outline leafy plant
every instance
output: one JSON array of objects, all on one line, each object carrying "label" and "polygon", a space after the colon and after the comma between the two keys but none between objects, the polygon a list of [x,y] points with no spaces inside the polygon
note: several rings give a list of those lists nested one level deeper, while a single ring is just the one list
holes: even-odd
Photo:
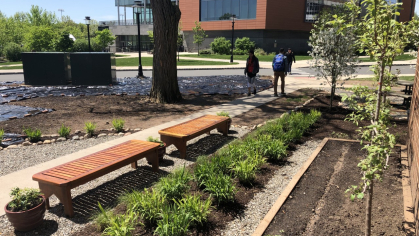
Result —
[{"label": "leafy plant", "polygon": [[16,187],[11,190],[11,191],[10,195],[12,199],[12,200],[8,205],[8,210],[12,211],[13,212],[19,212],[26,211],[35,207],[42,203],[43,200],[41,196],[43,194],[37,189],[31,188],[27,188],[21,189],[17,187]]},{"label": "leafy plant", "polygon": [[151,136],[150,135],[147,139],[148,142],[150,142],[160,143],[161,148],[163,145],[164,147],[164,142],[163,142],[158,138],[154,138]]},{"label": "leafy plant", "polygon": [[87,122],[86,121],[85,126],[84,128],[86,132],[89,136],[93,136],[96,128],[96,124],[95,124],[91,122]]},{"label": "leafy plant", "polygon": [[27,135],[30,142],[36,142],[40,141],[42,134],[40,130],[38,129],[34,129],[34,130],[31,128],[24,128],[23,132]]},{"label": "leafy plant", "polygon": [[128,208],[138,213],[145,222],[154,223],[159,219],[161,210],[166,203],[166,197],[153,189],[151,190],[144,189],[143,192],[134,191],[129,193],[122,197],[122,202],[126,203]]},{"label": "leafy plant", "polygon": [[220,112],[218,112],[217,115],[218,116],[230,117],[228,112],[222,111]]},{"label": "leafy plant", "polygon": [[63,124],[62,124],[58,132],[58,133],[60,136],[61,137],[65,137],[65,138],[69,136],[71,131],[71,128],[69,127],[67,127]]},{"label": "leafy plant", "polygon": [[169,200],[172,200],[181,198],[182,196],[190,187],[188,184],[189,181],[193,179],[192,175],[183,167],[175,171],[167,176],[160,179],[156,186],[156,189]]},{"label": "leafy plant", "polygon": [[255,49],[256,44],[255,43],[255,42],[250,40],[250,38],[246,37],[242,37],[244,38],[237,38],[235,42],[235,46],[236,48],[245,52],[246,52],[246,55],[251,49]]},{"label": "leafy plant", "polygon": [[220,173],[221,174],[216,174],[210,175],[208,179],[204,182],[205,188],[204,190],[210,193],[216,198],[218,203],[222,203],[233,202],[236,191],[236,188],[231,177],[228,175],[224,175]]},{"label": "leafy plant", "polygon": [[197,164],[194,170],[194,177],[197,182],[200,186],[203,186],[208,179],[213,175],[215,175],[219,173],[219,171],[217,171],[216,166],[211,163],[210,162],[208,158],[204,156],[198,157]]},{"label": "leafy plant", "polygon": [[211,198],[207,198],[207,200],[203,201],[201,200],[201,196],[199,195],[186,195],[180,200],[176,200],[175,202],[176,206],[180,209],[182,209],[191,214],[192,220],[194,224],[198,224],[202,225],[203,223],[207,221],[207,217],[211,212],[211,206],[212,202]]},{"label": "leafy plant", "polygon": [[3,129],[0,129],[0,144],[1,144],[4,136],[4,132],[5,133]]},{"label": "leafy plant", "polygon": [[108,226],[104,229],[103,234],[103,235],[114,236],[131,236],[135,225],[138,224],[138,217],[135,212],[129,210],[126,214],[120,215],[113,215],[109,216],[109,215],[103,208],[99,202],[98,204],[100,209],[107,224]]},{"label": "leafy plant", "polygon": [[160,236],[182,236],[186,234],[193,218],[192,213],[188,212],[183,208],[179,208],[175,206],[171,205],[165,205],[161,214],[160,212],[161,219],[157,223],[157,227],[154,233]]},{"label": "leafy plant", "polygon": [[256,48],[254,51],[255,55],[258,56],[263,56],[268,54],[261,48]]},{"label": "leafy plant", "polygon": [[3,50],[5,55],[8,60],[13,62],[22,60],[21,59],[21,52],[23,51],[21,45],[19,45],[13,42],[8,42],[10,43],[7,43]]},{"label": "leafy plant", "polygon": [[91,219],[93,222],[93,223],[97,230],[102,232],[103,231],[108,227],[110,226],[109,223],[110,223],[109,219],[115,217],[115,215],[112,209],[100,209],[100,207],[99,206],[99,211],[92,216]]},{"label": "leafy plant", "polygon": [[208,36],[205,31],[201,26],[201,22],[195,21],[195,27],[193,27],[193,33],[194,31],[193,39],[194,39],[193,43],[197,44],[198,48],[198,55],[200,55],[199,48],[200,46]]},{"label": "leafy plant", "polygon": [[230,52],[231,46],[231,42],[224,37],[216,37],[213,42],[211,42],[210,46],[212,51],[216,54],[229,54]]},{"label": "leafy plant", "polygon": [[116,132],[120,133],[118,132],[122,132],[124,131],[124,127],[125,121],[122,119],[113,119],[112,122],[112,124],[114,128],[116,131]]},{"label": "leafy plant", "polygon": [[257,169],[256,163],[252,162],[250,159],[246,159],[246,160],[239,162],[233,167],[234,173],[241,183],[245,183],[245,184],[253,182],[256,177],[256,173]]}]

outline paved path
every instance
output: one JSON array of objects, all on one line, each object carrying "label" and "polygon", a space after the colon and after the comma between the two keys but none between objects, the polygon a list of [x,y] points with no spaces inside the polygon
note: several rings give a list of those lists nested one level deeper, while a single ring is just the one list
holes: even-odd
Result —
[{"label": "paved path", "polygon": [[[185,117],[181,119],[170,122],[150,128],[134,134],[94,146],[75,153],[60,157],[56,159],[34,166],[0,177],[0,205],[3,206],[10,200],[9,193],[13,187],[18,186],[22,188],[27,187],[38,187],[38,183],[32,180],[32,175],[39,172],[76,159],[110,147],[132,139],[146,140],[147,137],[152,136],[159,136],[158,131],[165,128],[181,123],[206,114],[215,114],[220,111],[228,111],[231,117],[239,115],[264,104],[276,99],[273,95],[273,88],[259,93],[257,95],[238,99],[231,102],[213,107]],[[316,79],[310,78],[287,77],[286,93],[290,93],[301,88],[326,88],[329,86],[319,86],[319,82]],[[4,209],[0,207],[0,216],[4,214]]]}]

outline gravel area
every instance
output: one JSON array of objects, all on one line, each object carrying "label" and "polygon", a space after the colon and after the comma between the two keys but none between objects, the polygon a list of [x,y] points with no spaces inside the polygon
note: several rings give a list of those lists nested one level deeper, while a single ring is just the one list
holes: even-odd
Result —
[{"label": "gravel area", "polygon": [[105,136],[107,137],[85,139],[83,140],[68,140],[64,142],[59,142],[51,144],[40,145],[34,146],[22,146],[16,149],[8,149],[0,151],[0,176],[6,175],[10,173],[46,162],[57,158],[66,155],[106,142],[118,138],[118,136]]},{"label": "gravel area", "polygon": [[281,194],[283,190],[306,161],[321,142],[321,140],[310,140],[299,146],[287,160],[289,164],[278,170],[266,186],[262,192],[257,193],[251,201],[246,205],[246,209],[241,218],[237,218],[228,224],[221,235],[232,236],[236,236],[252,235],[260,222],[265,216]]},{"label": "gravel area", "polygon": [[[50,199],[51,209],[46,212],[44,224],[34,231],[23,233],[14,231],[5,215],[0,217],[0,235],[23,235],[27,236],[31,235],[53,235],[66,236],[78,231],[84,227],[90,222],[89,218],[98,211],[97,204],[98,200],[104,208],[116,206],[118,196],[125,192],[134,189],[140,190],[149,187],[154,183],[162,176],[171,172],[175,169],[182,166],[187,166],[195,162],[197,157],[201,155],[209,155],[233,140],[241,137],[251,130],[247,129],[232,127],[228,137],[221,136],[216,130],[212,131],[210,135],[205,134],[194,139],[188,142],[187,159],[178,159],[179,153],[174,146],[167,147],[167,154],[164,159],[160,164],[160,173],[154,173],[144,158],[138,162],[139,168],[134,170],[128,166],[115,171],[78,187],[72,190],[73,204],[75,216],[70,219],[64,216],[63,207],[54,195]],[[54,145],[34,147],[39,151],[43,148],[49,148],[47,152],[65,154],[75,151],[75,146],[71,141]],[[6,150],[14,157],[19,156],[14,154],[25,150]],[[91,140],[92,143],[98,140],[99,144],[100,139]],[[77,142],[76,145],[83,145],[82,142]],[[108,139],[104,138],[103,142],[111,139],[112,137]],[[78,149],[86,148],[88,144],[84,144],[87,145]],[[30,149],[32,154],[35,150]],[[91,146],[95,144],[89,143]],[[42,158],[38,161],[42,162]]]}]

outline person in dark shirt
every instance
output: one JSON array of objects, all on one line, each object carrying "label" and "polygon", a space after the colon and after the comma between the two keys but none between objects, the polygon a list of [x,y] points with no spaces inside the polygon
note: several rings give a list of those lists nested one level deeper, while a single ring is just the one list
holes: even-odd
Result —
[{"label": "person in dark shirt", "polygon": [[257,73],[259,72],[259,62],[258,58],[254,55],[254,50],[250,50],[249,53],[249,57],[247,58],[246,67],[244,73],[248,78],[248,96],[250,96],[251,92],[251,87],[253,87],[253,94],[256,94],[255,78]]},{"label": "person in dark shirt", "polygon": [[291,76],[291,69],[293,61],[295,64],[295,57],[294,52],[292,52],[291,48],[288,48],[288,52],[284,55],[287,57],[288,67],[288,72]]}]

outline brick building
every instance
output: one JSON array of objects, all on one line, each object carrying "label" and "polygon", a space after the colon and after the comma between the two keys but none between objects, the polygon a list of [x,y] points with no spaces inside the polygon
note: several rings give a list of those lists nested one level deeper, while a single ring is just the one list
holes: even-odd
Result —
[{"label": "brick building", "polygon": [[[194,21],[200,21],[202,27],[206,32],[208,37],[202,46],[207,48],[215,37],[225,37],[230,40],[232,36],[232,23],[230,19],[230,15],[236,15],[234,38],[241,37],[249,37],[256,42],[257,46],[269,52],[278,51],[279,47],[291,48],[298,53],[306,53],[309,49],[307,42],[312,25],[321,9],[325,7],[343,3],[346,0],[179,0],[179,6],[182,13],[181,19],[187,47],[189,51],[195,51],[196,45],[193,44],[193,35],[192,28],[195,26]],[[403,7],[400,18],[401,21],[407,21],[413,17],[415,0],[396,0],[403,3]]]}]

